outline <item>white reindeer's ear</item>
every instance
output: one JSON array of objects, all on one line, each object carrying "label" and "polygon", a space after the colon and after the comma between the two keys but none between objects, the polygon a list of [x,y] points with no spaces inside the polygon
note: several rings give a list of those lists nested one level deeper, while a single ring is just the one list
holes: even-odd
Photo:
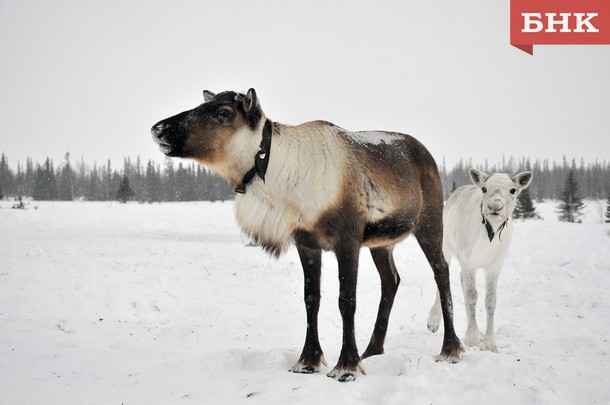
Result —
[{"label": "white reindeer's ear", "polygon": [[217,95],[207,90],[204,90],[203,93],[204,101],[207,102],[211,101],[211,100]]},{"label": "white reindeer's ear", "polygon": [[474,184],[480,187],[482,187],[485,182],[489,177],[489,175],[482,171],[472,168],[469,171],[470,176],[473,183]]},{"label": "white reindeer's ear", "polygon": [[519,190],[519,191],[524,189],[528,187],[529,186],[531,182],[533,177],[533,173],[530,171],[526,171],[518,174],[513,177],[512,179],[515,184]]}]

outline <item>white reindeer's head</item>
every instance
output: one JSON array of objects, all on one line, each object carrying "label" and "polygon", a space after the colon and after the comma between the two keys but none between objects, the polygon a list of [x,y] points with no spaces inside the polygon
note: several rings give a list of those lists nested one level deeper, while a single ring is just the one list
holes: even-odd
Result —
[{"label": "white reindeer's head", "polygon": [[485,219],[495,228],[506,222],[511,217],[516,205],[517,197],[521,191],[529,186],[532,180],[533,173],[529,171],[522,172],[512,177],[505,173],[496,173],[489,175],[476,169],[470,169],[469,173],[471,178],[472,182],[482,190],[482,199],[481,212]]}]

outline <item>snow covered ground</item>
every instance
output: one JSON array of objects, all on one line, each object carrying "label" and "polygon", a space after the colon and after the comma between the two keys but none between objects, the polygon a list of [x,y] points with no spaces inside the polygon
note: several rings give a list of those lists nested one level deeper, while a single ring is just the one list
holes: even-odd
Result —
[{"label": "snow covered ground", "polygon": [[[517,221],[512,247],[499,284],[496,323],[499,354],[468,348],[460,364],[435,363],[433,358],[440,351],[442,335],[429,333],[425,322],[435,291],[432,273],[414,239],[408,239],[396,248],[396,260],[402,277],[386,341],[386,354],[364,360],[366,374],[352,383],[338,383],[322,374],[298,375],[287,372],[300,354],[305,335],[305,313],[301,295],[303,280],[295,249],[276,261],[257,248],[244,246],[229,203],[189,203],[147,204],[30,202],[27,210],[10,210],[12,203],[0,202],[0,404],[444,404],[610,404],[610,293],[610,225],[600,223],[604,204],[589,201],[583,224],[559,223],[553,202],[536,205],[544,220]],[[336,262],[332,254],[324,254],[320,339],[331,369],[339,355],[342,324],[337,306],[338,288]],[[379,298],[379,281],[368,252],[362,251],[358,291],[357,334],[359,348],[363,351],[372,331]],[[465,318],[458,268],[451,267],[457,335],[465,332]],[[480,309],[480,324],[484,326],[484,313]]]}]

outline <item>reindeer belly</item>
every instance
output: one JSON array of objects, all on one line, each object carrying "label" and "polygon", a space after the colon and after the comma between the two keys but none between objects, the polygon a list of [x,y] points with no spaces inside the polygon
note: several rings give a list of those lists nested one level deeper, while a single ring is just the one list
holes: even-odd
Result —
[{"label": "reindeer belly", "polygon": [[360,193],[361,209],[364,213],[364,220],[365,224],[362,237],[362,245],[369,247],[385,245],[398,242],[408,236],[417,224],[421,209],[421,198],[414,198],[421,196],[421,189],[411,184],[404,184],[404,171],[399,171],[395,169],[386,168],[383,175],[376,178],[365,177]]},{"label": "reindeer belly", "polygon": [[378,221],[368,223],[365,227],[362,239],[362,245],[368,247],[381,246],[398,242],[408,236],[415,226],[415,219],[412,215],[406,214],[401,215],[396,215],[383,218]]}]

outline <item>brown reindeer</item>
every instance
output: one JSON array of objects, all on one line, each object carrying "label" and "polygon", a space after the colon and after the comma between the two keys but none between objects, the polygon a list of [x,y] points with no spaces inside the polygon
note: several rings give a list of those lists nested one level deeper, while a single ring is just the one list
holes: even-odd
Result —
[{"label": "brown reindeer", "polygon": [[[334,251],[338,262],[340,284],[339,307],[343,322],[343,342],[337,365],[328,375],[341,381],[353,380],[362,370],[360,359],[382,353],[390,313],[400,279],[393,258],[393,247],[409,235],[414,235],[432,267],[439,292],[445,328],[440,360],[457,362],[461,354],[462,346],[454,331],[448,267],[442,253],[443,226],[442,221],[443,201],[441,185],[435,161],[423,145],[411,136],[386,132],[350,132],[324,121],[314,121],[295,126],[282,125],[267,119],[261,108],[255,90],[250,88],[246,95],[228,91],[216,95],[204,90],[205,102],[197,107],[161,121],[152,127],[153,138],[167,156],[191,158],[218,172],[237,192],[235,207],[237,220],[245,233],[272,255],[279,256],[293,242],[296,246],[304,272],[304,295],[307,317],[306,339],[301,356],[290,371],[302,373],[318,372],[324,360],[318,337],[317,320],[320,301],[321,250]],[[368,346],[360,357],[355,341],[354,320],[359,252],[361,247],[369,247],[381,279],[381,300],[373,333]]]}]

